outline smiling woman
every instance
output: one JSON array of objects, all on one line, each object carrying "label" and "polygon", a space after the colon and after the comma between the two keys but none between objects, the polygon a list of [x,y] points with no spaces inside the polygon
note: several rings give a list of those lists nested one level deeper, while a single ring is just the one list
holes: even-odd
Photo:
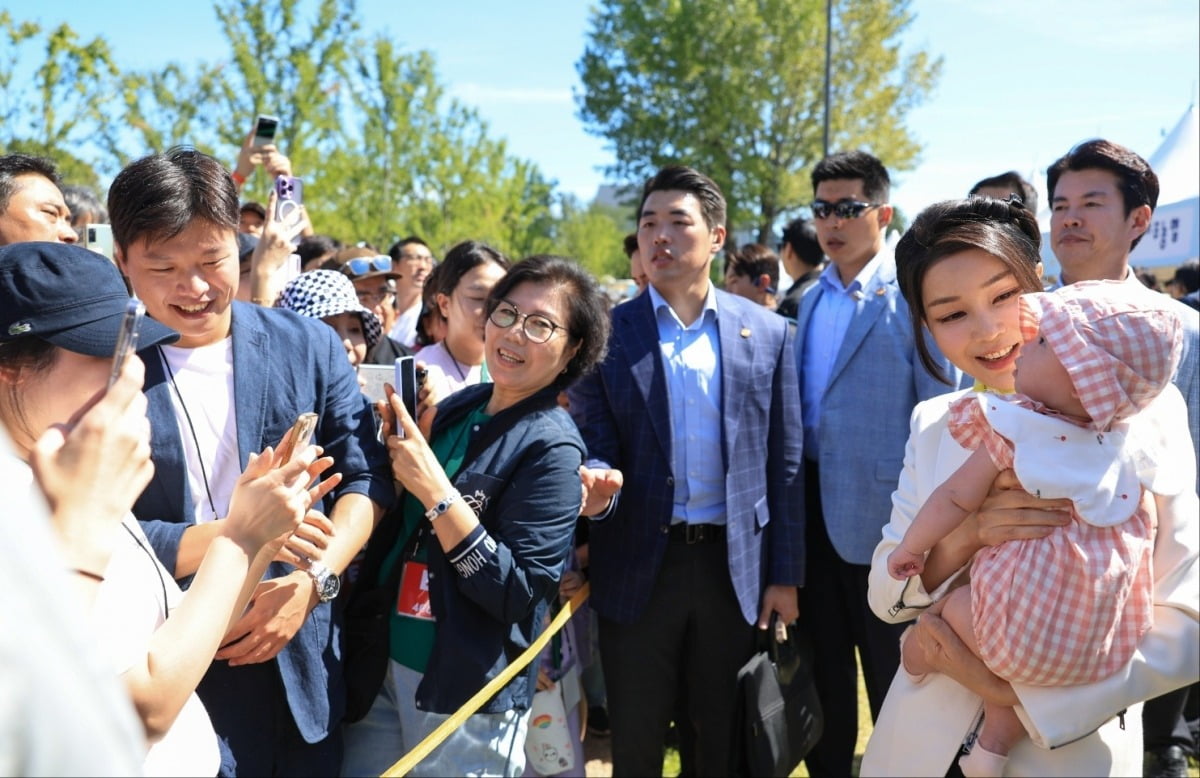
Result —
[{"label": "smiling woman", "polygon": [[[484,351],[494,383],[465,387],[438,405],[428,444],[395,394],[384,414],[405,433],[387,437],[394,477],[405,486],[401,536],[386,548],[369,548],[363,574],[380,583],[397,579],[399,609],[391,615],[390,656],[386,679],[364,720],[346,727],[345,775],[381,774],[505,668],[515,649],[528,645],[542,627],[549,603],[555,596],[580,509],[583,443],[573,422],[556,400],[560,391],[596,364],[605,353],[609,327],[607,301],[595,281],[574,262],[560,257],[535,256],[518,263],[496,284],[488,301]],[[414,769],[411,775],[520,775],[524,769],[524,738],[535,682],[532,673],[523,671]]]}]

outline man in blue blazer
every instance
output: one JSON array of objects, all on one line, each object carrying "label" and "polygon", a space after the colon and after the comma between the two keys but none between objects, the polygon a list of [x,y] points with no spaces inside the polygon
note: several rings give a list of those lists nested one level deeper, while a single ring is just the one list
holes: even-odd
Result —
[{"label": "man in blue blazer", "polygon": [[891,216],[888,173],[878,159],[862,151],[835,154],[817,164],[812,175],[815,197],[812,207],[819,243],[831,262],[800,300],[795,348],[803,411],[806,497],[807,583],[801,603],[801,623],[813,634],[816,684],[825,718],[824,735],[805,760],[811,776],[850,775],[858,728],[855,647],[860,655],[873,718],[877,714],[899,663],[898,627],[879,621],[867,607],[867,578],[873,551],[891,514],[891,496],[901,471],[911,412],[917,402],[956,388],[962,377],[928,340],[930,352],[950,383],[943,383],[925,370],[918,356],[908,310],[896,282],[894,259],[883,237]]},{"label": "man in blue blazer", "polygon": [[698,774],[726,775],[734,761],[731,745],[737,670],[753,654],[755,625],[765,630],[773,613],[786,623],[796,618],[797,586],[804,584],[800,417],[788,322],[747,300],[716,290],[709,280],[710,265],[725,239],[725,202],[715,182],[688,167],[667,167],[646,183],[639,211],[638,246],[651,285],[643,295],[614,309],[608,358],[595,373],[581,380],[570,394],[570,407],[588,447],[589,506],[602,507],[590,530],[589,567],[612,730],[614,775],[660,774],[663,745],[678,689],[685,688],[687,720],[676,724],[693,728]]},{"label": "man in blue blazer", "polygon": [[313,440],[334,460],[343,480],[325,502],[328,516],[314,510],[256,590],[247,611],[234,623],[198,691],[225,749],[222,771],[254,775],[335,775],[340,769],[341,752],[338,728],[344,702],[337,613],[333,607],[340,573],[360,549],[394,494],[386,452],[374,439],[372,416],[344,352],[330,326],[289,313],[233,302],[238,280],[238,198],[230,176],[216,160],[190,149],[178,149],[137,160],[118,175],[108,196],[118,263],[151,316],[182,333],[174,347],[157,347],[143,351],[155,477],[133,509],[160,559],[182,581],[196,571],[249,455],[279,442],[300,413],[314,411],[320,417]]}]

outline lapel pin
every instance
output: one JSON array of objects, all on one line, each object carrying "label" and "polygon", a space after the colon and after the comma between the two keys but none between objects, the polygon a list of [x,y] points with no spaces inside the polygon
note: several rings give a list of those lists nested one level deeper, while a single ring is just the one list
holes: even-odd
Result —
[{"label": "lapel pin", "polygon": [[878,296],[883,296],[885,293],[885,289],[882,287],[880,287],[875,290],[875,295]]},{"label": "lapel pin", "polygon": [[751,335],[751,330],[748,328],[742,328],[740,331],[740,336],[743,338],[749,338]]}]

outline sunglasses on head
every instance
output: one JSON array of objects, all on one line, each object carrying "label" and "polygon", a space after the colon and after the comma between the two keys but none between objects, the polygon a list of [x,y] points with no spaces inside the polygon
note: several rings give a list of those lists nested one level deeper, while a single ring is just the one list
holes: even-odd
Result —
[{"label": "sunglasses on head", "polygon": [[847,200],[843,200],[833,203],[823,200],[815,200],[810,205],[814,218],[824,220],[835,214],[839,219],[855,219],[860,217],[868,210],[883,205],[883,203],[872,203]]},{"label": "sunglasses on head", "polygon": [[347,261],[345,266],[356,276],[363,275],[373,271],[380,272],[392,272],[392,259],[388,256],[378,255],[373,257],[359,257],[353,258]]}]

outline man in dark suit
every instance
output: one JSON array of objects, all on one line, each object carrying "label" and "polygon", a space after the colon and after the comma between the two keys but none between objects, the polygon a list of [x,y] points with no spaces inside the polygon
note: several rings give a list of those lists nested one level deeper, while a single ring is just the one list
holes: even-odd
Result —
[{"label": "man in dark suit", "polygon": [[184,584],[199,566],[250,455],[279,442],[299,413],[313,411],[320,415],[313,441],[332,457],[343,481],[324,503],[329,517],[313,511],[257,588],[246,613],[231,626],[198,692],[225,747],[223,775],[235,769],[242,775],[336,775],[341,761],[339,725],[344,704],[337,612],[332,606],[341,572],[360,549],[394,495],[386,452],[374,439],[372,416],[333,330],[319,321],[232,300],[238,283],[237,194],[228,172],[210,157],[190,149],[177,149],[137,160],[118,174],[108,197],[118,264],[150,316],[182,333],[174,347],[154,347],[143,352],[155,476],[133,509],[160,560]]},{"label": "man in dark suit", "polygon": [[715,289],[709,279],[710,265],[725,239],[725,201],[714,181],[687,167],[667,167],[646,183],[639,209],[638,246],[650,283],[646,293],[614,309],[608,359],[570,393],[570,407],[589,449],[587,515],[595,513],[590,538],[591,601],[599,617],[600,648],[608,692],[615,775],[660,775],[664,740],[681,680],[686,691],[688,726],[694,730],[698,774],[724,775],[730,772],[737,669],[753,654],[755,625],[765,630],[773,612],[785,623],[797,618],[797,588],[804,578],[800,414],[792,345],[786,320],[746,300]]}]

